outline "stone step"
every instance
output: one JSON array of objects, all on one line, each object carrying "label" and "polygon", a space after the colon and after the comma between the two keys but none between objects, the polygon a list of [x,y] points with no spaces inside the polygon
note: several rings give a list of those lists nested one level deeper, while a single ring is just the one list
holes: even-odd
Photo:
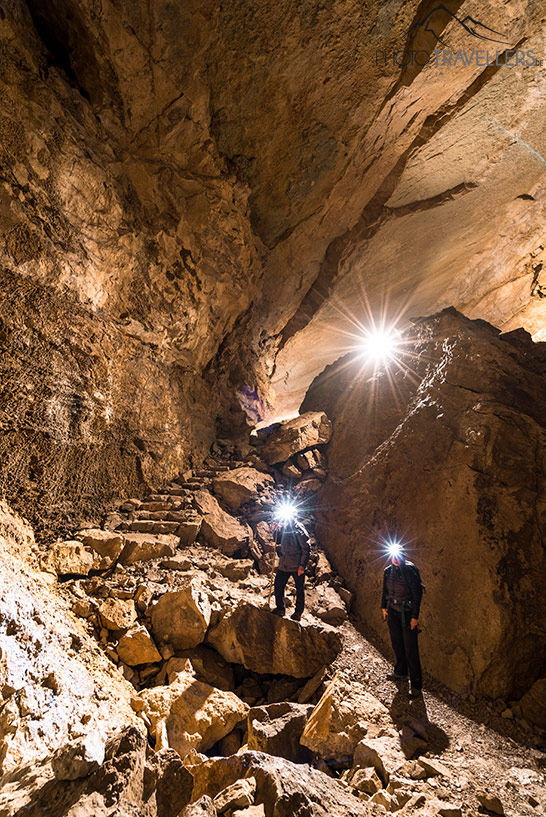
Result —
[{"label": "stone step", "polygon": [[179,488],[168,489],[164,489],[166,494],[170,497],[191,497],[193,489],[194,491],[196,486],[197,485],[193,484],[184,483],[184,485]]},{"label": "stone step", "polygon": [[128,523],[128,530],[132,532],[162,534],[175,533],[181,523],[178,521],[161,521],[150,519],[146,520],[135,520]]},{"label": "stone step", "polygon": [[167,521],[182,521],[187,517],[188,513],[194,510],[189,503],[180,504],[174,503],[168,508],[150,511],[146,509],[133,512],[130,521],[146,520]]}]

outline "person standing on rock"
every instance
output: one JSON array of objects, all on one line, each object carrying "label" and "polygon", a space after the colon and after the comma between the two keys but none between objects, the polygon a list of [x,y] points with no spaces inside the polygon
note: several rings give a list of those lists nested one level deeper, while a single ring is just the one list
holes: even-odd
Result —
[{"label": "person standing on rock", "polygon": [[411,684],[410,698],[418,698],[422,693],[422,673],[419,654],[418,639],[419,628],[418,621],[423,588],[418,568],[406,558],[402,546],[397,544],[389,546],[390,563],[384,571],[381,605],[384,620],[388,623],[391,641],[396,659],[393,673],[388,676],[389,680],[407,680],[408,670]]},{"label": "person standing on rock", "polygon": [[310,554],[310,541],[308,532],[305,528],[297,519],[297,511],[289,513],[285,512],[277,525],[275,540],[279,561],[276,572],[274,588],[276,607],[272,612],[276,615],[283,616],[285,612],[285,590],[289,577],[293,577],[296,589],[296,606],[291,618],[296,621],[300,621],[305,605],[305,594],[304,590],[305,578],[305,570]]}]

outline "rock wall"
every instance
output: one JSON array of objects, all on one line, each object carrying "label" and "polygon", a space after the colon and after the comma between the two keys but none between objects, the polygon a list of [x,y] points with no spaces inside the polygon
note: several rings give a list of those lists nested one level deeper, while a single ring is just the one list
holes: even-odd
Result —
[{"label": "rock wall", "polygon": [[13,1],[3,5],[1,18],[2,46],[0,161],[3,176],[0,191],[0,425],[2,429],[0,490],[39,525],[60,522],[75,505],[80,517],[97,510],[103,500],[141,491],[203,457],[215,435],[216,416],[227,412],[247,374],[243,361],[229,383],[221,362],[207,380],[207,370],[223,342],[250,307],[262,266],[248,219],[247,190],[228,169],[209,136],[208,90],[198,80],[200,43],[185,37],[187,12],[171,10],[164,30],[155,31],[157,49],[177,46],[169,61],[154,60],[131,26],[139,23],[113,7],[101,20],[91,8]]},{"label": "rock wall", "polygon": [[421,616],[423,631],[421,643],[425,669],[455,690],[477,689],[491,696],[519,695],[543,674],[546,646],[542,624],[546,612],[543,589],[546,578],[546,561],[544,548],[546,449],[546,345],[533,343],[523,330],[503,335],[485,322],[469,320],[450,308],[432,318],[420,320],[403,336],[398,359],[374,373],[362,357],[350,357],[328,368],[312,385],[301,409],[324,409],[333,423],[333,436],[328,448],[330,477],[321,497],[319,536],[333,563],[355,593],[357,610],[379,634],[386,634],[379,609],[382,574],[386,561],[384,541],[391,534],[406,541],[409,558],[417,563],[426,587]]}]

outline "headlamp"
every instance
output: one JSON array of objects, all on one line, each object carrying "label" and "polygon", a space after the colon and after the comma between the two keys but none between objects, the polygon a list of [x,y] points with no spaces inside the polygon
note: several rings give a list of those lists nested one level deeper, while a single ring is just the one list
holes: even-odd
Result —
[{"label": "headlamp", "polygon": [[289,500],[283,500],[274,507],[273,516],[274,520],[282,524],[286,524],[296,519],[298,514],[298,509],[295,503]]}]

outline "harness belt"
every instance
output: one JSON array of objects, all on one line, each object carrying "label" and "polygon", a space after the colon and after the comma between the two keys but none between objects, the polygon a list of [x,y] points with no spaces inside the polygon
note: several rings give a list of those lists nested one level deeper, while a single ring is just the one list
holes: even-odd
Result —
[{"label": "harness belt", "polygon": [[398,600],[387,597],[387,610],[391,607],[398,608],[401,615],[403,628],[406,626],[406,622],[405,611],[411,609],[413,605],[411,600],[398,601]]}]

